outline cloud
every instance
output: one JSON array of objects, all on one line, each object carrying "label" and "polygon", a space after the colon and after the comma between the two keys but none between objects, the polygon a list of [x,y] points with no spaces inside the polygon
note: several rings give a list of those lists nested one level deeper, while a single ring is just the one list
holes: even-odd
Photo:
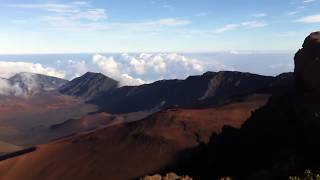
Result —
[{"label": "cloud", "polygon": [[0,69],[1,69],[0,73],[0,77],[5,78],[9,78],[18,73],[24,72],[28,72],[42,74],[46,75],[60,78],[64,78],[65,77],[65,73],[61,71],[56,70],[55,68],[47,67],[44,66],[38,63],[20,62],[14,62],[4,61],[0,61]]},{"label": "cloud", "polygon": [[191,59],[186,57],[185,56],[174,53],[158,53],[150,54],[146,53],[142,53],[136,56],[126,54],[122,54],[122,58],[127,62],[128,62],[130,67],[135,73],[140,75],[145,74],[159,74],[162,76],[166,75],[166,74],[170,73],[174,74],[176,70],[180,68],[182,71],[187,72],[203,72],[203,64],[199,61],[195,59]]},{"label": "cloud", "polygon": [[10,6],[20,8],[34,9],[38,9],[47,11],[51,12],[60,13],[76,13],[80,12],[80,10],[76,4],[67,4],[49,3],[41,3],[37,4],[14,4]]},{"label": "cloud", "polygon": [[286,13],[286,15],[291,16],[298,14],[300,11],[296,10],[297,11],[290,11]]},{"label": "cloud", "polygon": [[143,23],[147,25],[166,26],[183,26],[191,24],[191,21],[189,20],[184,19],[170,18],[166,18],[164,19],[160,19],[156,21],[149,22]]},{"label": "cloud", "polygon": [[209,15],[211,13],[207,12],[201,12],[195,15],[198,17],[205,17]]},{"label": "cloud", "polygon": [[4,96],[10,95],[19,96],[23,96],[23,94],[24,94],[22,89],[18,84],[12,85],[8,80],[0,78],[0,95],[6,95]]},{"label": "cloud", "polygon": [[88,9],[88,10],[77,13],[69,17],[74,20],[79,20],[83,19],[92,21],[96,21],[103,20],[107,19],[106,10],[104,9]]},{"label": "cloud", "polygon": [[245,21],[247,22],[243,22],[242,21],[241,26],[248,29],[257,28],[264,27],[268,26],[268,24],[263,22],[255,21]]},{"label": "cloud", "polygon": [[[31,73],[43,74],[46,75],[60,78],[64,78],[65,77],[65,73],[61,71],[56,70],[55,68],[47,67],[44,66],[40,64],[35,63],[23,62],[16,62],[0,61],[0,70],[1,68],[0,75],[0,88],[0,95],[12,95],[22,97],[28,97],[28,95],[36,93],[38,89],[38,85],[33,76]],[[19,73],[23,79],[24,83],[28,84],[26,85],[28,86],[24,87],[28,89],[23,89],[18,83],[14,84],[11,83],[7,80],[1,78],[9,78]],[[23,72],[31,72],[29,73],[21,73]]]},{"label": "cloud", "polygon": [[124,68],[120,67],[123,65],[115,61],[114,57],[108,57],[97,54],[93,56],[92,61],[95,65],[97,65],[99,70],[103,73],[109,77],[119,81],[121,86],[130,85],[139,85],[145,83],[143,80],[139,79],[140,78],[135,79],[129,75],[125,72]]},{"label": "cloud", "polygon": [[254,16],[252,17],[260,18],[268,16],[268,14],[266,13],[257,13],[252,15]]},{"label": "cloud", "polygon": [[[112,56],[108,57],[97,54],[93,56],[92,62],[99,67],[97,68],[108,76],[117,80],[121,82],[121,85],[135,85],[154,81],[163,78],[171,78],[183,75],[184,76],[196,73],[203,73],[204,68],[201,62],[197,60],[187,58],[184,56],[173,53],[158,53],[152,54],[143,53],[135,55],[122,54],[116,58]],[[142,77],[151,78],[147,80],[143,80]]]},{"label": "cloud", "polygon": [[223,33],[224,32],[233,30],[238,28],[239,26],[239,24],[228,24],[224,26],[215,30],[216,33]]},{"label": "cloud", "polygon": [[54,28],[62,30],[75,31],[99,31],[112,30],[141,31],[141,32],[148,31],[157,31],[161,28],[168,27],[177,27],[189,25],[193,22],[187,19],[177,18],[171,17],[139,22],[133,22],[113,23],[105,21],[108,17],[106,11],[106,9],[94,7],[91,3],[84,1],[77,1],[70,3],[50,3],[28,4],[16,4],[10,5],[17,8],[32,9],[36,9],[49,12],[45,15],[40,16],[37,20],[46,27]]},{"label": "cloud", "polygon": [[82,75],[86,73],[87,71],[88,73],[88,68],[86,62],[87,61],[82,60],[78,61],[70,60],[68,60],[68,69],[72,70],[70,71],[69,72],[69,77],[70,75],[71,79],[73,79]]},{"label": "cloud", "polygon": [[228,24],[215,30],[215,33],[223,33],[225,32],[234,30],[239,28],[250,29],[259,28],[268,26],[268,24],[264,22],[258,21],[246,21],[241,23],[235,24]]},{"label": "cloud", "polygon": [[[59,25],[64,26],[68,25],[68,27],[75,24],[87,24],[91,22],[95,22],[104,20],[108,18],[107,14],[105,9],[99,8],[95,8],[86,1],[77,1],[69,3],[50,3],[28,4],[14,4],[10,6],[14,7],[28,9],[36,9],[49,12],[47,15],[40,18],[46,22],[50,25]],[[83,22],[88,21],[90,22]]]},{"label": "cloud", "polygon": [[293,16],[298,14],[306,10],[307,6],[305,5],[301,5],[297,7],[295,8],[297,9],[290,11],[286,12],[285,14],[288,16]]},{"label": "cloud", "polygon": [[304,0],[303,3],[308,3],[315,2],[317,0]]},{"label": "cloud", "polygon": [[208,70],[234,70],[222,64],[214,61],[212,61],[208,64],[196,59],[187,57],[183,55],[175,53],[151,53],[129,54],[124,53],[124,54],[112,56],[105,56],[98,54],[94,55],[92,59],[92,63],[96,66],[99,71],[108,76],[116,80],[120,81],[121,86],[128,85],[136,85],[153,82],[157,80],[164,79],[173,79],[177,78],[181,79],[191,75],[201,74]]},{"label": "cloud", "polygon": [[317,15],[306,16],[299,19],[296,21],[299,22],[308,24],[315,23],[320,23],[320,14],[315,14]]}]

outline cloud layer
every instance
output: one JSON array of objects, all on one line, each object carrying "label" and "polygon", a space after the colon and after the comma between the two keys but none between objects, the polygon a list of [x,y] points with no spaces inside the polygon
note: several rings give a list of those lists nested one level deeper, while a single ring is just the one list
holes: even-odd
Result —
[{"label": "cloud layer", "polygon": [[55,68],[47,67],[43,66],[43,65],[38,63],[22,62],[14,62],[4,61],[0,61],[0,69],[1,69],[0,73],[0,77],[5,78],[9,78],[14,75],[21,72],[28,72],[42,74],[55,77],[61,78],[65,78],[65,73],[62,71],[56,70]]},{"label": "cloud layer", "polygon": [[204,70],[203,64],[199,61],[195,59],[191,59],[179,54],[171,53],[158,53],[152,54],[143,53],[139,54],[132,55],[126,54],[122,54],[116,57],[114,56],[109,56],[109,57],[97,54],[93,56],[92,62],[97,66],[99,70],[108,76],[120,81],[122,85],[135,85],[154,81],[159,79],[168,78],[175,78],[187,76],[193,74],[198,74],[203,72]]},{"label": "cloud layer", "polygon": [[16,62],[0,61],[0,95],[11,95],[23,97],[26,97],[29,92],[37,90],[37,82],[34,81],[33,77],[31,77],[31,75],[26,73],[22,74],[24,82],[27,84],[29,89],[25,90],[18,85],[20,84],[13,84],[8,81],[8,80],[2,78],[9,78],[13,76],[18,73],[25,72],[29,72],[38,74],[42,74],[55,77],[61,78],[65,78],[65,74],[63,71],[59,71],[54,68],[48,67],[46,67],[38,63],[20,62]]}]

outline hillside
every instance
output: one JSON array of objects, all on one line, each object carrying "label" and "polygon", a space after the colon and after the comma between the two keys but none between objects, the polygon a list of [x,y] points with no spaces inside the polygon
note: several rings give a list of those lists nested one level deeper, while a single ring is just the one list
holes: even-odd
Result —
[{"label": "hillside", "polygon": [[[259,95],[246,98],[239,102],[239,101],[215,108],[201,109],[169,109],[165,111],[154,114],[140,121],[112,126],[104,129],[97,130],[88,134],[74,136],[44,145],[39,146],[36,151],[25,155],[0,162],[0,179],[21,179],[22,177],[26,180],[37,179],[86,179],[90,177],[90,179],[130,179],[157,172],[167,168],[181,156],[178,154],[187,149],[195,147],[202,143],[208,142],[212,133],[217,133],[221,132],[224,125],[239,127],[250,116],[252,111],[260,107],[267,102],[268,96],[257,96]],[[138,161],[142,166],[137,166]],[[35,169],[32,167],[39,167]]]},{"label": "hillside", "polygon": [[126,113],[140,111],[146,111],[154,109],[164,109],[173,106],[183,106],[194,105],[210,99],[209,104],[212,105],[222,103],[229,98],[236,96],[240,96],[244,94],[250,94],[272,85],[277,79],[276,77],[262,76],[248,73],[221,71],[223,72],[208,72],[200,76],[191,76],[184,80],[164,80],[139,86],[130,86],[119,88],[113,91],[106,92],[89,101],[89,102],[97,105],[101,111],[112,113]]}]

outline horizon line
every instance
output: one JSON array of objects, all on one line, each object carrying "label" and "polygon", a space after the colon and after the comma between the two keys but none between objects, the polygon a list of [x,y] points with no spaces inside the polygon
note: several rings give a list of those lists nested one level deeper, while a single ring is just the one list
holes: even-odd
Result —
[{"label": "horizon line", "polygon": [[102,52],[34,52],[26,53],[28,52],[16,53],[0,53],[0,57],[2,55],[50,55],[69,54],[121,54],[126,53],[131,54],[150,53],[150,54],[159,53],[168,53],[187,54],[201,54],[220,53],[240,54],[255,53],[284,53],[295,52],[298,50],[294,50],[290,49],[292,50],[232,50],[212,51],[126,51]]}]

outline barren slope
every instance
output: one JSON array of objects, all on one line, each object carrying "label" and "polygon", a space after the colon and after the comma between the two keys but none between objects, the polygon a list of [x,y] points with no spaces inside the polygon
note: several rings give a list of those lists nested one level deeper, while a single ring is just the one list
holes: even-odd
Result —
[{"label": "barren slope", "polygon": [[39,146],[36,151],[14,158],[0,162],[0,179],[21,180],[35,180],[39,179],[44,180],[94,179],[130,179],[157,172],[162,170],[175,163],[182,151],[198,146],[202,142],[208,142],[212,133],[220,133],[224,125],[236,127],[240,127],[251,114],[252,111],[265,104],[269,96],[263,95],[255,95],[237,102],[214,108],[200,109],[171,109],[154,114],[143,120],[125,124],[121,124],[98,130],[88,134],[74,136],[44,145]]}]

